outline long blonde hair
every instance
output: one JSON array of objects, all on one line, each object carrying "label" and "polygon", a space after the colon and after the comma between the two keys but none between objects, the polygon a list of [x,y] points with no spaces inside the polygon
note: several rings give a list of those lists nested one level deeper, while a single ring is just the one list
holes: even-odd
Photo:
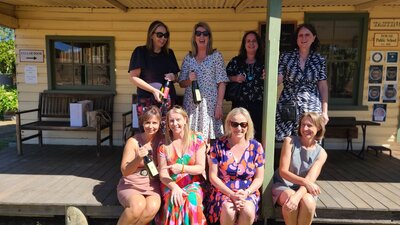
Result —
[{"label": "long blonde hair", "polygon": [[173,140],[173,136],[169,122],[171,114],[174,113],[182,115],[182,117],[186,120],[186,124],[184,126],[184,134],[182,142],[183,146],[183,149],[185,149],[189,146],[190,138],[191,133],[189,127],[189,119],[188,115],[184,109],[182,107],[178,106],[174,106],[167,112],[166,119],[166,134],[165,132],[166,140],[166,144],[171,144]]}]

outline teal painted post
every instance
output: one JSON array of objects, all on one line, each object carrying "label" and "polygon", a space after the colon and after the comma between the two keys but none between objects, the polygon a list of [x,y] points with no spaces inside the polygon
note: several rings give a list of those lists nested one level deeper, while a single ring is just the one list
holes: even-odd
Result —
[{"label": "teal painted post", "polygon": [[263,126],[263,145],[265,149],[265,154],[266,158],[265,165],[264,181],[262,187],[263,191],[262,206],[265,224],[267,224],[267,219],[274,217],[274,209],[272,201],[271,187],[273,172],[275,144],[275,122],[277,91],[277,80],[278,68],[279,50],[281,27],[281,14],[282,0],[267,0],[267,14],[265,42],[266,44],[266,57],[265,61],[266,77],[264,85],[264,100],[263,107],[264,111],[263,120],[264,121]]}]

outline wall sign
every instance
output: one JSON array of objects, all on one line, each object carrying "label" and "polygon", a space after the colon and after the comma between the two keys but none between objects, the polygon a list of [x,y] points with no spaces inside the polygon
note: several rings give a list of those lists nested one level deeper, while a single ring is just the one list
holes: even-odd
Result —
[{"label": "wall sign", "polygon": [[400,19],[370,19],[370,30],[399,30],[400,28]]},{"label": "wall sign", "polygon": [[398,46],[399,36],[397,33],[376,33],[374,34],[373,45],[375,47],[396,47]]},{"label": "wall sign", "polygon": [[34,50],[20,49],[19,52],[19,56],[20,62],[26,62],[43,63],[44,61],[44,50]]}]

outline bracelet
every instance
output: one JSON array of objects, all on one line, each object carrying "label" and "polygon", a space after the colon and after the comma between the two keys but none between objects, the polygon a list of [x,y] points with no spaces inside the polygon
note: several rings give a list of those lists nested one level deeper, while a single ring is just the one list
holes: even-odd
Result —
[{"label": "bracelet", "polygon": [[181,173],[184,173],[184,164],[182,164],[182,168]]},{"label": "bracelet", "polygon": [[252,192],[248,189],[246,189],[247,194],[250,195],[251,193]]}]

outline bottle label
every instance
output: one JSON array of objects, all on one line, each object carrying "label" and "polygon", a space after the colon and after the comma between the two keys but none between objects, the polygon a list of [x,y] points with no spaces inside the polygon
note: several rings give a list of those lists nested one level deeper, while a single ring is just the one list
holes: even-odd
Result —
[{"label": "bottle label", "polygon": [[153,161],[149,162],[146,165],[146,166],[148,170],[148,171],[152,177],[154,177],[158,175],[158,171]]},{"label": "bottle label", "polygon": [[201,102],[201,97],[200,90],[199,89],[195,89],[195,100],[196,98],[197,102]]}]

